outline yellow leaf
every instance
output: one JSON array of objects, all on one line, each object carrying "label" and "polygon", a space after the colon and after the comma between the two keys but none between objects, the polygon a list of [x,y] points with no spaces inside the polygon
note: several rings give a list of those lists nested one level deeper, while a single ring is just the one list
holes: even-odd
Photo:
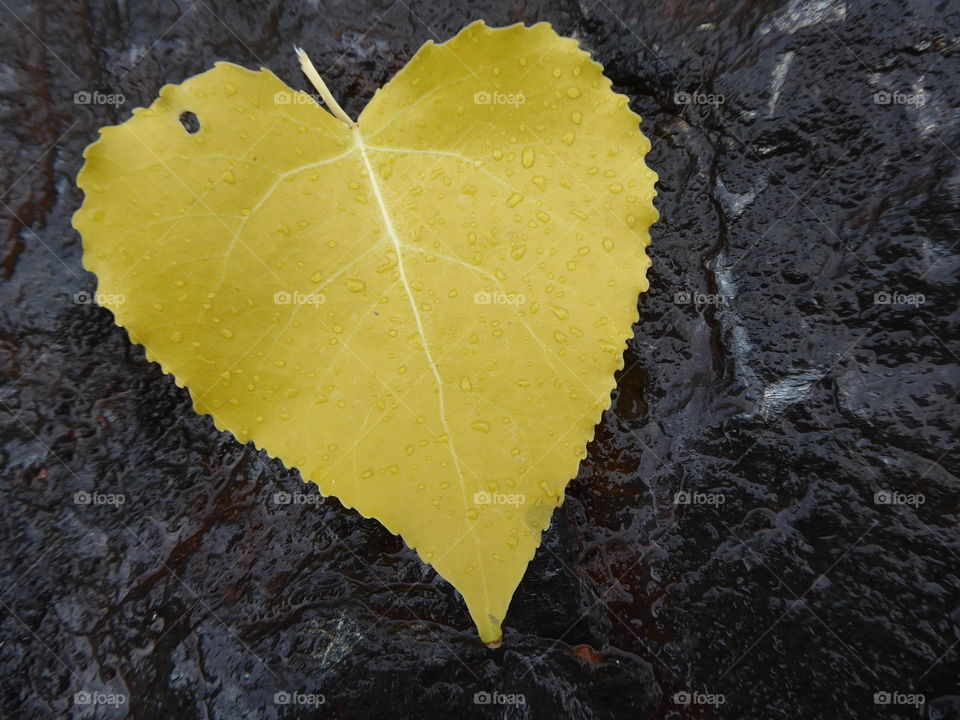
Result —
[{"label": "yellow leaf", "polygon": [[[440,46],[428,42],[372,100],[355,124],[341,111],[308,63],[304,64],[334,115],[263,68],[256,73],[229,63],[161,90],[159,99],[121,125],[103,129],[77,180],[86,197],[73,222],[84,240],[84,257],[119,324],[192,395],[195,408],[243,442],[252,441],[344,504],[382,522],[461,592],[484,642],[499,642],[503,616],[608,402],[646,280],[648,229],[657,216],[652,204],[656,176],[643,162],[649,146],[625,97],[613,93],[600,65],[545,23],[493,29],[477,21]],[[192,134],[180,120],[192,112],[200,126]]]}]

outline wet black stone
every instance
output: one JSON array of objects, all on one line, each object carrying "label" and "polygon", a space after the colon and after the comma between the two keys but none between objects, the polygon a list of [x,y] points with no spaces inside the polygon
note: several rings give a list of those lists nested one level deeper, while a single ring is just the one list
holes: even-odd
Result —
[{"label": "wet black stone", "polygon": [[[244,2],[66,2],[0,6],[3,64],[0,68],[0,385],[0,569],[0,713],[4,718],[470,717],[595,718],[960,718],[957,461],[958,289],[960,214],[960,5],[946,2],[547,2],[409,3]],[[441,42],[476,17],[495,25],[546,20],[590,49],[641,116],[654,147],[647,161],[660,175],[650,283],[613,403],[512,605],[503,648],[481,646],[458,596],[395,537],[332,500],[280,508],[270,498],[276,492],[306,492],[297,475],[218,431],[100,309],[75,295],[94,289],[69,218],[82,199],[74,184],[84,146],[159,91],[223,60],[271,68],[293,87],[306,87],[291,47],[303,44],[353,116],[428,38]],[[123,692],[129,701],[116,708],[75,705],[75,692]],[[80,492],[123,493],[127,502],[119,509],[74,503]],[[477,691],[525,695],[523,708],[474,704]],[[320,707],[274,704],[280,691],[324,694]],[[926,498],[920,506],[876,503],[882,489]],[[682,692],[724,695],[720,707],[676,703]],[[875,704],[876,694],[925,695],[926,705]],[[124,95],[118,105],[75,103],[77,92]],[[678,491],[725,502],[677,505]],[[877,303],[896,295],[924,297],[924,304]],[[924,105],[900,101],[923,91]]]}]

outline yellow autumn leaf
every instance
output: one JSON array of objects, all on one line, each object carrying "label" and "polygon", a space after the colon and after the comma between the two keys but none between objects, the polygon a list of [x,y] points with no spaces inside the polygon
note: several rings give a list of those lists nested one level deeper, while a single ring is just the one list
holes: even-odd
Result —
[{"label": "yellow autumn leaf", "polygon": [[159,98],[122,125],[105,128],[87,151],[78,182],[86,197],[73,222],[84,238],[84,265],[98,276],[98,291],[132,339],[191,393],[195,407],[242,442],[252,441],[331,495],[397,534],[461,592],[484,642],[497,643],[509,603],[606,407],[636,313],[637,294],[646,290],[648,229],[657,216],[652,204],[656,176],[643,162],[649,147],[635,115],[587,53],[544,23],[495,29],[476,21],[444,44],[427,43],[370,102],[355,124],[336,104],[307,59],[300,58],[333,114],[265,69],[255,72],[228,63],[161,90]]}]

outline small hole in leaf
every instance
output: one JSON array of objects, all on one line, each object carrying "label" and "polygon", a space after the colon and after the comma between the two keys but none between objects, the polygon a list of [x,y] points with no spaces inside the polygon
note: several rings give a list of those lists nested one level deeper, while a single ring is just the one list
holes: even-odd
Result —
[{"label": "small hole in leaf", "polygon": [[186,131],[191,134],[194,134],[198,132],[200,128],[200,124],[198,118],[193,112],[185,111],[179,117],[180,122]]}]

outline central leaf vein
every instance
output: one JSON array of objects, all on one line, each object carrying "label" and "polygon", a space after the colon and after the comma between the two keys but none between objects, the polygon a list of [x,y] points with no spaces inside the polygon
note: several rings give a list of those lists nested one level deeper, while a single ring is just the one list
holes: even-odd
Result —
[{"label": "central leaf vein", "polygon": [[[448,425],[446,416],[444,383],[430,349],[421,314],[408,279],[404,262],[403,244],[400,240],[387,207],[377,178],[367,153],[359,127],[351,128],[355,135],[355,142],[366,169],[369,181],[383,219],[385,229],[393,244],[397,255],[397,264],[400,280],[406,292],[418,329],[425,357],[430,367],[438,389],[439,414],[460,485],[463,505],[465,512],[467,508],[467,490],[453,435]],[[470,533],[477,547],[478,561],[485,597],[488,592],[483,563],[479,557],[479,541],[472,527]],[[484,597],[488,603],[490,598]]]}]

